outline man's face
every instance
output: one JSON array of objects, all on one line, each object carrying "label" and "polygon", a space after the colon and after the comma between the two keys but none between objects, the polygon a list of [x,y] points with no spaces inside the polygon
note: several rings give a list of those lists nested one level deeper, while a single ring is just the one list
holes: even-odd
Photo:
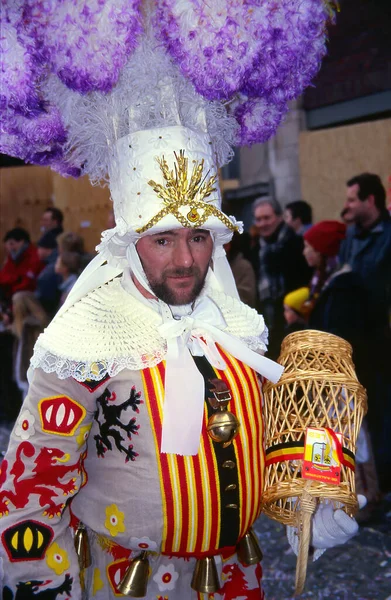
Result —
[{"label": "man's face", "polygon": [[264,203],[260,205],[255,208],[254,213],[254,223],[258,229],[261,237],[266,238],[270,237],[275,231],[282,221],[282,217],[275,214],[273,207],[269,204]]},{"label": "man's face", "polygon": [[158,298],[171,305],[182,305],[192,303],[199,295],[203,287],[213,251],[213,241],[209,232],[201,229],[190,229],[182,228],[143,237],[137,243],[137,250],[151,289]]},{"label": "man's face", "polygon": [[41,219],[41,231],[45,232],[50,230],[58,226],[57,220],[53,219],[51,211],[45,211],[42,216]]},{"label": "man's face", "polygon": [[8,239],[5,243],[5,247],[7,254],[12,255],[10,256],[15,256],[17,252],[21,249],[24,244],[24,240],[20,240]]},{"label": "man's face", "polygon": [[369,199],[363,201],[358,197],[359,187],[358,183],[353,185],[347,188],[347,192],[346,199],[343,212],[343,218],[349,223],[353,223],[360,224],[368,219],[368,214],[371,210]]},{"label": "man's face", "polygon": [[293,218],[292,213],[290,209],[285,209],[283,217],[286,224],[292,229],[296,232],[299,232],[298,231],[302,225],[301,219],[297,218]]}]

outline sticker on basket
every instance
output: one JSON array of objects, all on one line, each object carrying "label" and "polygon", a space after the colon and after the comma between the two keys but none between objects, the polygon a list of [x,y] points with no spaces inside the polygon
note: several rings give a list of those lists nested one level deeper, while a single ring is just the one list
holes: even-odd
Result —
[{"label": "sticker on basket", "polygon": [[306,479],[310,479],[339,486],[340,482],[342,455],[341,434],[336,433],[327,428],[307,428],[306,435],[304,453],[304,459],[302,469],[302,477]]}]

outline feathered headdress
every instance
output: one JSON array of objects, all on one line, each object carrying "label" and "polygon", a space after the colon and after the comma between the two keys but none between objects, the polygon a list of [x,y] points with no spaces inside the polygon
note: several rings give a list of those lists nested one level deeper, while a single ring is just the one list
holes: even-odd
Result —
[{"label": "feathered headdress", "polygon": [[[326,49],[326,24],[332,15],[329,0],[216,0],[207,3],[196,0],[158,0],[142,3],[138,0],[2,0],[1,41],[2,80],[0,103],[2,127],[0,148],[2,152],[35,164],[48,165],[64,175],[77,176],[88,173],[93,183],[107,179],[110,149],[117,139],[141,129],[178,124],[198,130],[201,110],[218,167],[227,162],[232,154],[231,146],[264,142],[272,136],[287,111],[287,101],[299,96],[317,72]],[[162,79],[170,82],[176,102],[162,92]]]}]

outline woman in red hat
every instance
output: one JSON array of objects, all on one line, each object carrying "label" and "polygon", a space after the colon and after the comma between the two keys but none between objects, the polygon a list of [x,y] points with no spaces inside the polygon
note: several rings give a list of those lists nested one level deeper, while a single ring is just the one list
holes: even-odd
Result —
[{"label": "woman in red hat", "polygon": [[304,235],[304,249],[303,253],[308,265],[314,268],[314,274],[311,281],[309,302],[315,307],[320,294],[324,290],[334,274],[337,270],[338,264],[338,254],[341,241],[345,238],[346,226],[344,223],[337,221],[321,221],[307,230]]},{"label": "woman in red hat", "polygon": [[[352,344],[356,354],[359,353],[357,346],[359,342],[366,335],[363,331],[367,326],[369,308],[367,295],[360,277],[347,266],[339,267],[338,262],[338,255],[340,244],[345,237],[346,226],[343,222],[329,220],[320,222],[310,228],[304,235],[304,249],[303,253],[309,266],[314,267],[314,273],[310,285],[309,303],[311,307],[309,322],[311,328],[336,334],[344,338]],[[360,361],[357,355],[356,360]]]},{"label": "woman in red hat", "polygon": [[309,303],[310,307],[309,327],[338,335],[352,344],[354,352],[354,357],[358,373],[362,372],[367,363],[365,339],[370,328],[370,307],[368,295],[360,275],[351,271],[349,265],[339,266],[338,261],[338,256],[340,244],[345,237],[346,226],[343,222],[329,220],[319,222],[304,233],[304,248],[303,253],[308,264],[314,268],[314,273],[310,285]]}]

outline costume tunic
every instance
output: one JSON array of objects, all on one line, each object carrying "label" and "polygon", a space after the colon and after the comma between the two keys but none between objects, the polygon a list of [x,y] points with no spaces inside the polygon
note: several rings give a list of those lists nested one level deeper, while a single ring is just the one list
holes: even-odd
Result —
[{"label": "costume tunic", "polygon": [[[213,598],[262,598],[260,565],[246,567],[238,562],[235,547],[259,515],[264,463],[261,393],[259,381],[254,371],[219,347],[220,354],[228,367],[224,370],[214,369],[204,356],[195,356],[194,360],[205,381],[204,417],[199,452],[194,457],[160,453],[164,391],[165,360],[147,361],[144,369],[123,368],[102,373],[103,361],[95,365],[97,379],[80,377],[80,363],[74,375],[62,379],[55,373],[36,368],[30,390],[12,434],[8,453],[2,465],[0,503],[1,555],[3,559],[5,598],[35,598],[43,590],[51,591],[47,598],[63,597],[107,599],[121,596],[117,587],[133,557],[148,549],[151,571],[146,599],[151,600],[182,600],[208,597],[191,590],[190,583],[196,558],[215,554],[223,588]],[[101,317],[109,311],[113,328],[127,331],[134,323],[126,322],[124,300],[136,307],[137,321],[142,322],[144,306],[124,291],[118,279],[81,300],[62,317],[73,324],[81,302],[89,302]],[[212,378],[222,379],[230,389],[232,397],[228,409],[237,416],[241,426],[238,435],[227,449],[212,441],[207,431],[207,422],[213,410],[208,400]],[[81,521],[87,527],[93,563],[84,572],[80,583],[78,559],[74,548],[73,531]],[[253,319],[256,313],[238,301],[221,294],[212,298],[219,307],[232,333],[236,315],[247,313],[247,320]],[[94,333],[99,347],[99,318]],[[55,325],[44,336],[56,334]],[[179,390],[185,403],[187,390]]]}]

